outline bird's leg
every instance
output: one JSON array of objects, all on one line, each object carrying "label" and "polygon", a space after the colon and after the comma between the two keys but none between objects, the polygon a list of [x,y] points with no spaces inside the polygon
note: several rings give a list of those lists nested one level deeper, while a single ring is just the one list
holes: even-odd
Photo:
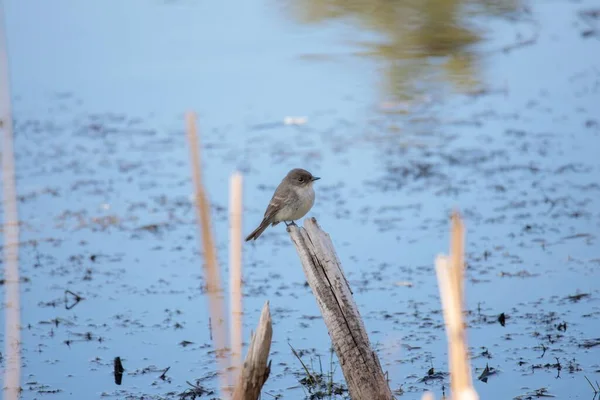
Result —
[{"label": "bird's leg", "polygon": [[291,223],[289,225],[297,226],[295,222],[296,221],[291,221]]},{"label": "bird's leg", "polygon": [[283,221],[286,226],[286,227],[290,225],[291,224],[289,224],[285,221]]}]

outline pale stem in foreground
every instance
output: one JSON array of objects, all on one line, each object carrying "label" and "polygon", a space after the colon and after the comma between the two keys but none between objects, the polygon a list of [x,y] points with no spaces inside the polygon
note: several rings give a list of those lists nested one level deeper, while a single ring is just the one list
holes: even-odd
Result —
[{"label": "pale stem in foreground", "polygon": [[230,335],[231,358],[231,382],[237,382],[239,370],[242,365],[242,323],[243,315],[242,292],[242,214],[243,206],[242,202],[243,190],[243,177],[238,171],[230,177],[230,202],[229,206],[230,210],[230,276],[230,301],[231,329]]},{"label": "pale stem in foreground", "polygon": [[20,393],[21,361],[20,313],[19,240],[19,227],[16,190],[13,134],[12,111],[10,94],[9,69],[4,21],[5,17],[2,3],[0,1],[0,133],[2,137],[2,176],[3,196],[2,203],[4,220],[3,225],[3,256],[5,288],[5,368],[3,381],[5,386],[4,393],[6,400],[18,400]]},{"label": "pale stem in foreground", "polygon": [[216,251],[211,228],[210,205],[202,181],[200,149],[196,124],[196,115],[189,111],[186,115],[188,144],[189,144],[192,173],[194,188],[196,217],[201,240],[200,247],[204,256],[204,276],[209,302],[211,336],[214,343],[221,382],[221,395],[229,397],[228,354],[226,347],[226,316]]}]

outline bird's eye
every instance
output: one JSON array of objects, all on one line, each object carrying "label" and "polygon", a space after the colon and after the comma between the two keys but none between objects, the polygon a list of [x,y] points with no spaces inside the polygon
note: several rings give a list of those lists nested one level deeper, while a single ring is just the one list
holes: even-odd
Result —
[{"label": "bird's eye", "polygon": [[301,182],[305,181],[304,180],[304,179],[305,178],[301,177],[297,179]]}]

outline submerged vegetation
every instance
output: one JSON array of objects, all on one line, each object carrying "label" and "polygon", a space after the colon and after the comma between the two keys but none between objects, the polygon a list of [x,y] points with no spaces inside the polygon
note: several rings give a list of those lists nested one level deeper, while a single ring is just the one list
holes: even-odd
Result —
[{"label": "submerged vegetation", "polygon": [[321,355],[316,355],[316,359],[311,356],[307,363],[304,362],[300,353],[290,345],[291,351],[302,367],[302,372],[296,373],[299,377],[298,381],[302,386],[306,394],[306,398],[311,400],[340,399],[345,399],[349,398],[347,388],[344,383],[334,381],[337,363],[334,363],[334,352],[333,347],[330,348],[329,359],[324,370]]}]

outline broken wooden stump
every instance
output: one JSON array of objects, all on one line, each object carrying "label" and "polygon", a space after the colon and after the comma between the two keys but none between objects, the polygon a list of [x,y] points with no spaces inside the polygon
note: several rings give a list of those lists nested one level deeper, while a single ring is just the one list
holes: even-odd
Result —
[{"label": "broken wooden stump", "polygon": [[388,400],[393,398],[383,372],[377,355],[372,349],[362,320],[329,235],[321,229],[314,218],[305,219],[303,228],[293,225],[288,227],[288,231],[297,250],[308,282],[316,298],[342,369],[349,391],[350,397],[354,400]]},{"label": "broken wooden stump", "polygon": [[256,400],[260,397],[261,389],[269,376],[271,363],[268,359],[271,345],[272,335],[272,324],[268,300],[263,307],[256,331],[252,336],[245,361],[232,397],[233,400]]}]

